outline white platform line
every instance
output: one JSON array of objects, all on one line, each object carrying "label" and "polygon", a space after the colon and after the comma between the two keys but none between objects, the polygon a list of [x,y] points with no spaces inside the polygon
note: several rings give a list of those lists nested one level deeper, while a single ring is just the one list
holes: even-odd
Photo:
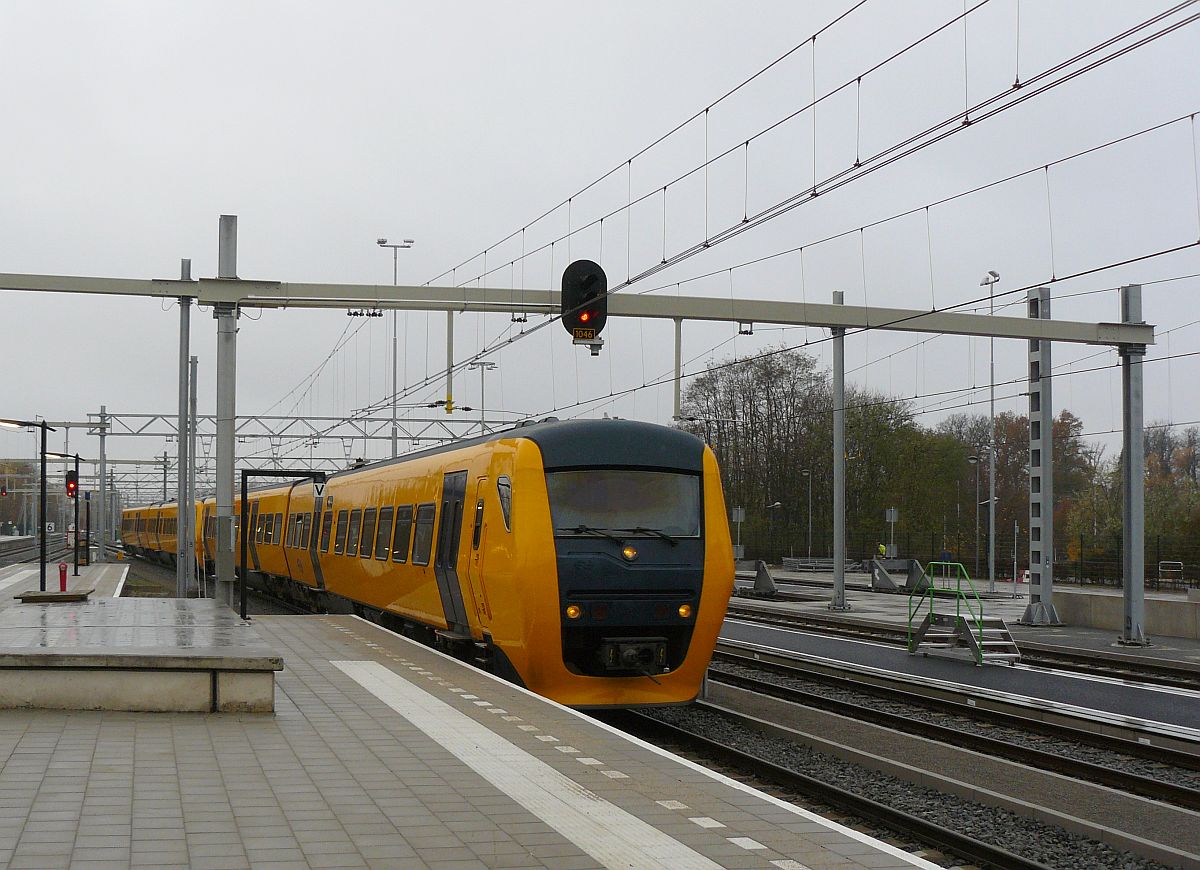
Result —
[{"label": "white platform line", "polygon": [[[923,870],[941,870],[939,865],[793,804],[687,759],[673,754],[662,748],[621,731],[615,727],[519,686],[491,673],[472,669],[471,674],[504,686],[507,691],[514,692],[553,708],[651,753],[664,757],[737,791],[754,795],[766,803],[794,814],[799,818],[815,823],[857,842],[870,845],[878,851]],[[358,616],[351,616],[364,626],[387,635],[397,642],[413,646],[427,655],[435,656],[454,668],[465,669],[470,667],[459,660]],[[618,771],[600,771],[606,776],[614,778],[629,778]],[[520,725],[522,729],[538,730],[536,726]]]},{"label": "white platform line", "polygon": [[720,865],[619,807],[603,799],[464,714],[375,661],[333,661],[336,666],[460,760],[607,868],[631,868],[719,870]]},{"label": "white platform line", "polygon": [[117,598],[121,597],[121,593],[125,584],[130,568],[127,564],[122,570],[120,578],[113,593],[112,597]]},{"label": "white platform line", "polygon": [[0,582],[0,590],[5,590],[22,583],[29,577],[38,573],[38,569],[20,569]]}]

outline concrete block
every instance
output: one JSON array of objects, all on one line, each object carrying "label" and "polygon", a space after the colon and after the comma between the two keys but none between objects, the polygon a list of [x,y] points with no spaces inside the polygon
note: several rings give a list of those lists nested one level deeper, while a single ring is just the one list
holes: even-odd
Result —
[{"label": "concrete block", "polygon": [[255,672],[218,672],[216,676],[216,692],[215,709],[220,712],[238,712],[269,713],[274,711],[274,672],[270,671]]},{"label": "concrete block", "polygon": [[56,669],[49,675],[45,669],[0,669],[0,709],[20,708],[85,710],[110,710],[160,712],[208,712],[211,708],[211,675],[207,672],[161,671],[157,672],[97,669],[80,670]]}]

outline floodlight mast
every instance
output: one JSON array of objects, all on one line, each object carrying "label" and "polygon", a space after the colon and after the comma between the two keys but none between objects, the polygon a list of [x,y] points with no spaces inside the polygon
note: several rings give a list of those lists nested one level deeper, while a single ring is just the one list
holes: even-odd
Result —
[{"label": "floodlight mast", "polygon": [[[398,412],[397,408],[399,389],[398,390],[397,309],[392,310],[392,398],[391,455],[394,459],[398,454]],[[391,248],[393,253],[393,287],[397,287],[398,279],[398,250],[411,248],[414,243],[414,239],[404,239],[398,243],[390,243],[386,237],[380,237],[375,241],[380,248]]]},{"label": "floodlight mast", "polygon": [[[989,433],[988,442],[991,448],[988,452],[989,470],[988,543],[988,560],[989,592],[995,593],[995,567],[996,563],[995,542],[995,510],[996,506],[995,477],[996,473],[995,396],[994,336],[989,336],[990,373],[989,378]],[[1001,278],[996,270],[988,270],[979,285],[989,287],[989,316],[994,315],[994,294],[995,286]]]}]

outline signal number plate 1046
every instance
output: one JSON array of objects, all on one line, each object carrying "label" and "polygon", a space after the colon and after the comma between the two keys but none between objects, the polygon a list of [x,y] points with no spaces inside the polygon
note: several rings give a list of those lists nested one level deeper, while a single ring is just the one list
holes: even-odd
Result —
[{"label": "signal number plate 1046", "polygon": [[578,340],[594,340],[596,337],[596,332],[595,328],[585,327],[574,327],[572,330],[573,339]]}]

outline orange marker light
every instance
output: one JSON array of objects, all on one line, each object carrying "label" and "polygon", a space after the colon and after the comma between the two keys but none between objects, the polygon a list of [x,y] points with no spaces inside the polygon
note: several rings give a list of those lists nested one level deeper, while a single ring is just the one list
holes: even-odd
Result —
[{"label": "orange marker light", "polygon": [[628,561],[632,561],[636,559],[638,555],[638,552],[636,548],[630,545],[623,546],[622,553],[623,557]]},{"label": "orange marker light", "polygon": [[578,619],[582,613],[582,608],[574,604],[566,606],[566,614],[569,619]]},{"label": "orange marker light", "polygon": [[686,619],[692,615],[692,606],[686,603],[679,606],[678,611],[679,616]]}]

